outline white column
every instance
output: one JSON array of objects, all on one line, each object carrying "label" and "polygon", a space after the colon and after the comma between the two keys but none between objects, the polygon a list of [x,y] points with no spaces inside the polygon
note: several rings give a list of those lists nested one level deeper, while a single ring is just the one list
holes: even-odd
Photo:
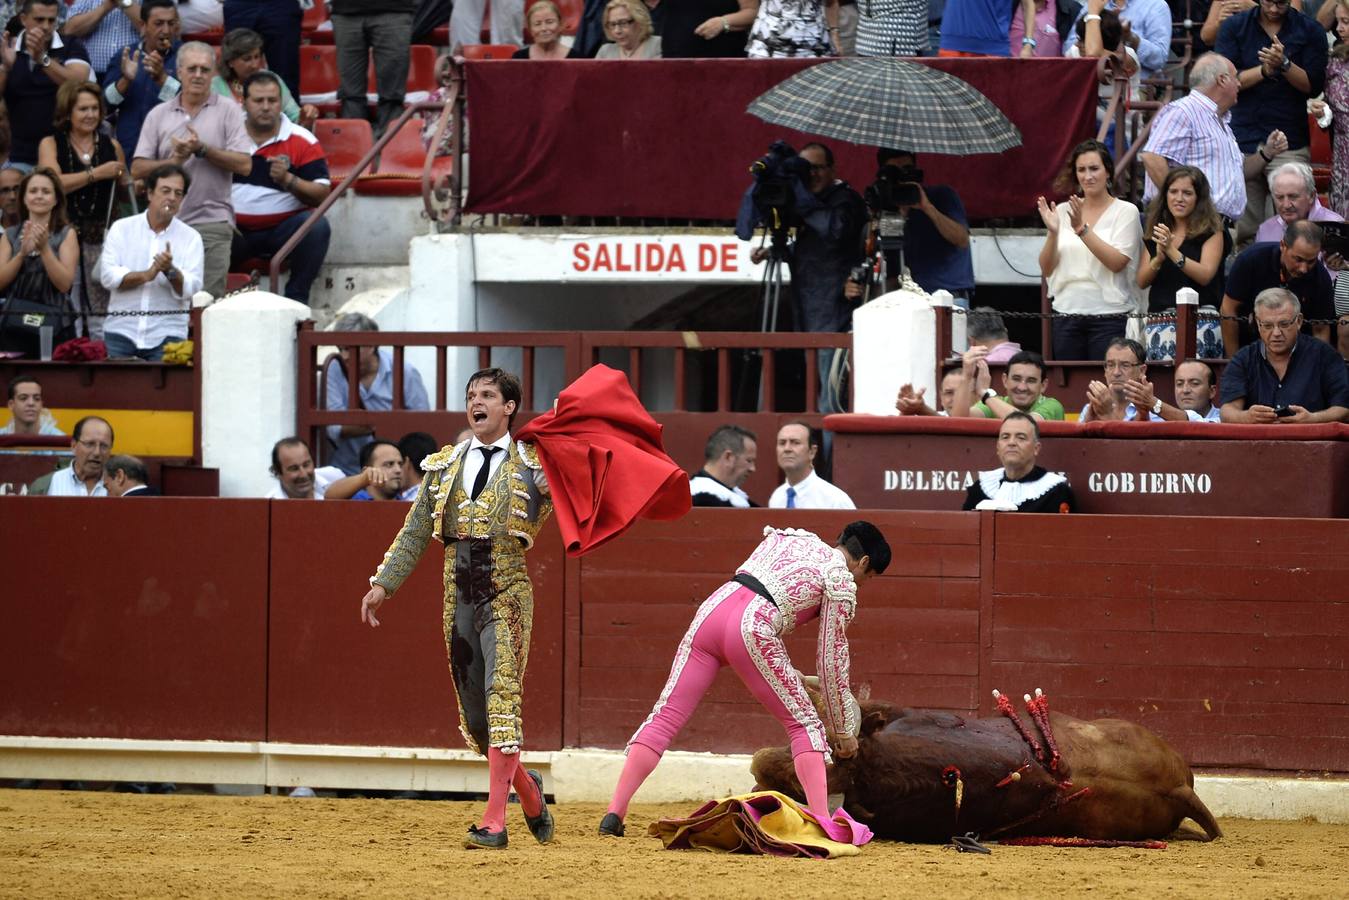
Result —
[{"label": "white column", "polygon": [[951,294],[941,290],[934,298],[908,290],[896,290],[860,307],[853,314],[854,412],[877,415],[897,415],[895,405],[900,386],[907,383],[926,390],[925,397],[929,405],[939,409],[940,404],[935,384],[936,354],[934,305],[951,305]]},{"label": "white column", "polygon": [[220,470],[220,494],[225,497],[262,497],[275,483],[269,472],[271,447],[278,439],[294,434],[296,419],[297,361],[296,324],[310,316],[308,306],[267,292],[257,291],[229,297],[207,308],[203,314],[200,361],[205,367],[202,373],[201,427],[203,464]]}]

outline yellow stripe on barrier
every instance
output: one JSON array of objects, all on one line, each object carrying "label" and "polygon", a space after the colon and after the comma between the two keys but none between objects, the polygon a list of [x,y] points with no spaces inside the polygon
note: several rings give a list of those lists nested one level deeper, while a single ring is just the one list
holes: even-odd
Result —
[{"label": "yellow stripe on barrier", "polygon": [[54,407],[51,411],[60,429],[69,435],[78,419],[88,415],[96,415],[106,419],[113,427],[115,435],[114,453],[160,457],[191,457],[193,453],[193,412],[185,410],[62,409]]}]

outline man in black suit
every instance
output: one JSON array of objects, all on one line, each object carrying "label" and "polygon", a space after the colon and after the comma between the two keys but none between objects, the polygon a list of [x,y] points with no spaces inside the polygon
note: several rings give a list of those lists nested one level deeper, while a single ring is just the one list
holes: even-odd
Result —
[{"label": "man in black suit", "polygon": [[109,458],[104,465],[103,481],[109,497],[136,497],[159,496],[160,492],[147,484],[148,472],[143,462],[136,457],[129,455],[116,455]]}]

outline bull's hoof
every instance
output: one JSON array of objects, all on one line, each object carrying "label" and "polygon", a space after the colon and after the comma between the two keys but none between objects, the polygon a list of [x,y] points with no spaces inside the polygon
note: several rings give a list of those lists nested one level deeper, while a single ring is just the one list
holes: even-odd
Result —
[{"label": "bull's hoof", "polygon": [[623,837],[625,832],[624,824],[621,818],[617,814],[610,812],[603,817],[598,828],[598,834],[617,837]]},{"label": "bull's hoof", "polygon": [[469,849],[505,849],[508,845],[507,831],[504,827],[500,832],[492,832],[485,828],[470,827],[468,834],[464,840],[464,848]]}]

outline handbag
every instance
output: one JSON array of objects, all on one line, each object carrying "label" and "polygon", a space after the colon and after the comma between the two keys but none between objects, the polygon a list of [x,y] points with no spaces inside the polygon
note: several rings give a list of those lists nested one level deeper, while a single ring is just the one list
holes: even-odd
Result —
[{"label": "handbag", "polygon": [[52,327],[52,342],[54,346],[74,336],[75,315],[67,303],[61,306],[12,296],[0,303],[0,348],[9,351],[18,351],[27,356],[39,356],[41,327]]}]

